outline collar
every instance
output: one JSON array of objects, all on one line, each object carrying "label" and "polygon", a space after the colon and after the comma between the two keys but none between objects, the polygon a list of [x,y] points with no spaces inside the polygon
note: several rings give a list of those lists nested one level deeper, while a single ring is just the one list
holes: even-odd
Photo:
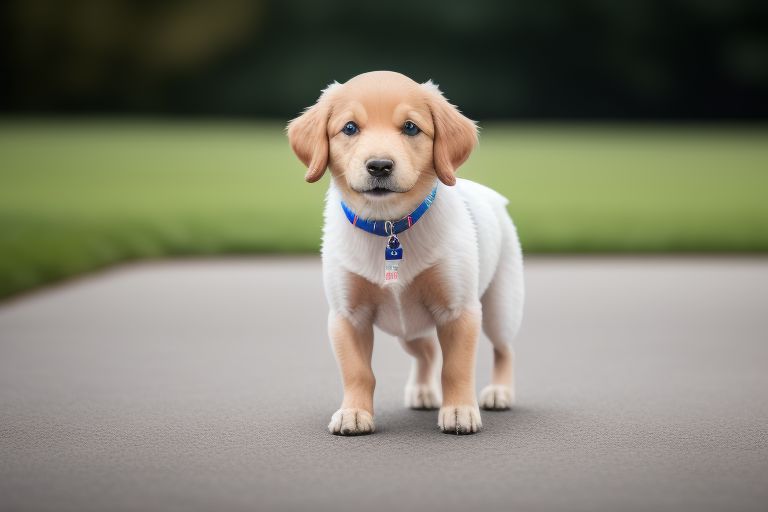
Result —
[{"label": "collar", "polygon": [[437,189],[437,184],[420,205],[410,214],[397,221],[371,220],[362,219],[341,200],[341,206],[346,216],[352,225],[365,231],[380,236],[389,236],[393,234],[398,234],[406,230],[416,223],[429,208],[432,204],[436,195]]}]

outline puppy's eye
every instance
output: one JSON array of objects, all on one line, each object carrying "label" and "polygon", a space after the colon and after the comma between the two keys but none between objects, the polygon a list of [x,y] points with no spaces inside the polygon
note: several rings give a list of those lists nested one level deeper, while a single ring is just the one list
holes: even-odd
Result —
[{"label": "puppy's eye", "polygon": [[359,130],[359,128],[356,123],[350,121],[346,123],[342,129],[342,133],[343,133],[349,136],[356,134]]},{"label": "puppy's eye", "polygon": [[417,125],[411,121],[406,121],[403,126],[403,134],[410,136],[414,136],[421,132],[421,131]]}]

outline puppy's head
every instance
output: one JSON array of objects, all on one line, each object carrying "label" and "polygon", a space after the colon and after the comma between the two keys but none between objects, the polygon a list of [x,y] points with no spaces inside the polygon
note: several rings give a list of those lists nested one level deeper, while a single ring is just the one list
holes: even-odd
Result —
[{"label": "puppy's head", "polygon": [[476,124],[464,116],[444,98],[437,86],[430,82],[419,84],[399,73],[379,71],[360,75],[343,84],[335,83],[325,89],[316,103],[288,124],[288,136],[294,152],[308,168],[305,179],[310,182],[318,181],[328,167],[345,200],[359,215],[369,218],[394,219],[404,216],[428,195],[437,178],[447,185],[455,185],[455,170],[466,160],[477,142]]}]

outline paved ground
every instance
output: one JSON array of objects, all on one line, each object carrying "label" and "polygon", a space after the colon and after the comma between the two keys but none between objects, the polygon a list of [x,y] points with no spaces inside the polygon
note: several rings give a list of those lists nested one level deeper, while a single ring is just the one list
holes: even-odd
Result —
[{"label": "paved ground", "polygon": [[[435,412],[406,411],[399,405],[409,360],[392,339],[379,335],[374,360],[378,378],[376,435],[347,439],[330,435],[324,428],[338,403],[340,389],[335,364],[325,338],[325,315],[319,265],[314,259],[162,263],[130,266],[17,299],[0,307],[0,510],[180,510],[445,511],[505,510],[675,510],[766,510],[768,489],[768,259],[551,259],[529,259],[527,318],[517,347],[519,406],[511,413],[484,413],[485,430],[477,436],[455,437],[437,432]],[[482,343],[479,386],[486,382],[489,364],[488,344]]]}]

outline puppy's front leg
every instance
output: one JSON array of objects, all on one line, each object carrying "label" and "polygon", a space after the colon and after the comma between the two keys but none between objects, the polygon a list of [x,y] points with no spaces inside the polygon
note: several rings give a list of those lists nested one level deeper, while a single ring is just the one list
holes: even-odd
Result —
[{"label": "puppy's front leg", "polygon": [[371,366],[371,361],[373,346],[373,327],[369,322],[362,326],[356,326],[342,316],[332,312],[329,316],[329,332],[336,357],[342,376],[344,392],[341,408],[334,414],[328,427],[333,434],[344,435],[358,435],[369,434],[374,431],[373,410],[373,394],[375,386],[375,379]]},{"label": "puppy's front leg", "polygon": [[469,434],[477,432],[482,426],[479,409],[475,397],[475,356],[480,327],[480,309],[466,309],[455,319],[438,326],[438,336],[443,355],[442,379],[443,397],[443,405],[439,412],[438,425],[444,433]]}]

